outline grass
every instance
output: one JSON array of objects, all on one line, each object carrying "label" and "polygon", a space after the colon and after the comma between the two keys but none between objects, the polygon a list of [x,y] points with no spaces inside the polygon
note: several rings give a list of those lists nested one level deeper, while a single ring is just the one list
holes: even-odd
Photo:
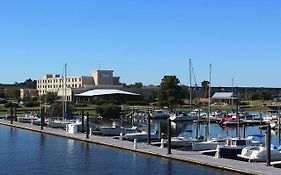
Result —
[{"label": "grass", "polygon": [[[246,111],[260,111],[258,110],[267,111],[271,109],[266,106],[273,104],[275,102],[271,101],[267,101],[258,100],[254,101],[243,101],[244,105],[239,106]],[[83,109],[85,114],[88,113],[92,116],[97,116],[97,114],[95,110],[95,105],[91,104],[88,105],[84,107],[76,107],[76,109],[73,114],[80,114],[82,109]],[[222,111],[231,111],[232,109],[236,110],[236,108],[235,104],[233,107],[230,105],[217,105],[213,104],[211,107],[212,112],[213,111],[218,109]],[[27,114],[31,112],[32,111],[38,111],[40,107],[29,107],[21,106],[18,110],[18,114]],[[152,105],[147,105],[141,106],[137,105],[139,106],[127,106],[125,107],[142,109],[155,108],[159,108],[158,106]],[[3,104],[0,104],[0,114],[7,114],[11,113],[9,108],[5,108]],[[193,109],[197,108],[206,111],[208,111],[208,106],[206,105],[204,106],[197,106]],[[180,110],[187,111],[190,109],[187,107],[178,107],[175,109]],[[280,101],[277,105],[281,105]]]}]

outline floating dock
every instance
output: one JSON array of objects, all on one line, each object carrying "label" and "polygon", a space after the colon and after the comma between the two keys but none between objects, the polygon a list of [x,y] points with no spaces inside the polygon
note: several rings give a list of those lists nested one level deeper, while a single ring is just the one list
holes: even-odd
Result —
[{"label": "floating dock", "polygon": [[241,174],[248,174],[261,175],[265,174],[272,175],[279,175],[281,172],[280,168],[275,168],[271,166],[268,166],[264,163],[251,163],[239,161],[228,159],[222,159],[209,156],[203,155],[199,152],[172,150],[172,154],[167,154],[167,149],[154,146],[143,143],[138,143],[135,146],[133,142],[115,139],[111,137],[98,136],[94,135],[90,135],[89,139],[86,139],[86,135],[82,133],[71,134],[61,129],[57,129],[46,127],[42,130],[40,126],[33,125],[26,123],[13,122],[13,124],[10,124],[10,121],[4,120],[0,120],[0,124],[12,127],[38,132],[43,134],[47,134],[64,137],[77,140],[106,146],[144,154],[185,162],[219,169]]}]

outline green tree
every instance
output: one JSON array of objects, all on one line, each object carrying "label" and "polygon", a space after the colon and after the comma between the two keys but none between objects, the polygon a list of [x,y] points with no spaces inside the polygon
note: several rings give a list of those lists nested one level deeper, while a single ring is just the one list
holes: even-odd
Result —
[{"label": "green tree", "polygon": [[115,119],[120,118],[120,116],[121,108],[117,105],[109,103],[110,104],[105,104],[97,106],[96,108],[96,112],[100,115],[106,119]]},{"label": "green tree", "polygon": [[19,98],[20,92],[19,87],[13,86],[12,87],[8,87],[5,92],[5,96],[8,98],[15,99]]},{"label": "green tree", "polygon": [[208,96],[209,85],[209,81],[206,81],[206,80],[202,82],[201,85],[202,87],[200,93],[200,97],[203,98],[207,98]]},{"label": "green tree", "polygon": [[57,97],[57,93],[55,92],[48,92],[47,95],[45,94],[41,97],[43,102],[45,102],[46,99],[46,103],[49,104],[53,104],[55,101]]},{"label": "green tree", "polygon": [[161,106],[167,106],[170,108],[174,107],[180,100],[182,100],[180,96],[180,88],[179,83],[180,83],[179,79],[175,76],[164,76],[164,77],[161,82],[160,87],[158,94],[158,102],[160,105]]}]

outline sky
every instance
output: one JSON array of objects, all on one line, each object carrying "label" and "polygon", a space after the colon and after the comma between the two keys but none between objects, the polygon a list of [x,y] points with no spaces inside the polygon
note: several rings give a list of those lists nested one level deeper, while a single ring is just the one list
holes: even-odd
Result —
[{"label": "sky", "polygon": [[114,76],[120,76],[120,81],[127,84],[141,82],[146,85],[159,85],[165,75],[176,75],[182,84],[189,84],[189,64],[187,60],[191,59],[197,84],[209,79],[209,64],[212,64],[212,86],[230,86],[234,78],[234,86],[265,87],[281,87],[281,17],[281,0],[39,0],[0,0],[0,83],[7,83],[22,82],[26,79],[40,79],[45,73],[62,74],[65,62],[68,66],[67,74],[73,76],[90,76],[95,69],[107,69],[114,70]]}]

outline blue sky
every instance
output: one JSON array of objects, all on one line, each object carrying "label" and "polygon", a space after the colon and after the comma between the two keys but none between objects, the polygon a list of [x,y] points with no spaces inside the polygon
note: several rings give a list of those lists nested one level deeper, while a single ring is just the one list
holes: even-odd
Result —
[{"label": "blue sky", "polygon": [[1,62],[0,75],[0,83],[11,83],[23,81],[28,78],[37,79],[47,73],[62,73],[64,63],[68,63],[68,75],[90,75],[94,69],[113,69],[116,76],[121,76],[121,81],[128,84],[136,82],[142,82],[147,85],[152,84],[159,84],[164,75],[176,75],[184,85],[189,82],[188,59],[192,59],[195,74],[198,84],[202,81],[208,79],[208,68],[211,63],[213,67],[213,75],[212,79],[215,86],[231,86],[231,79],[234,78],[235,86],[281,87],[280,69],[281,57],[281,1],[277,0],[129,0],[11,0],[0,0],[0,58]]}]

